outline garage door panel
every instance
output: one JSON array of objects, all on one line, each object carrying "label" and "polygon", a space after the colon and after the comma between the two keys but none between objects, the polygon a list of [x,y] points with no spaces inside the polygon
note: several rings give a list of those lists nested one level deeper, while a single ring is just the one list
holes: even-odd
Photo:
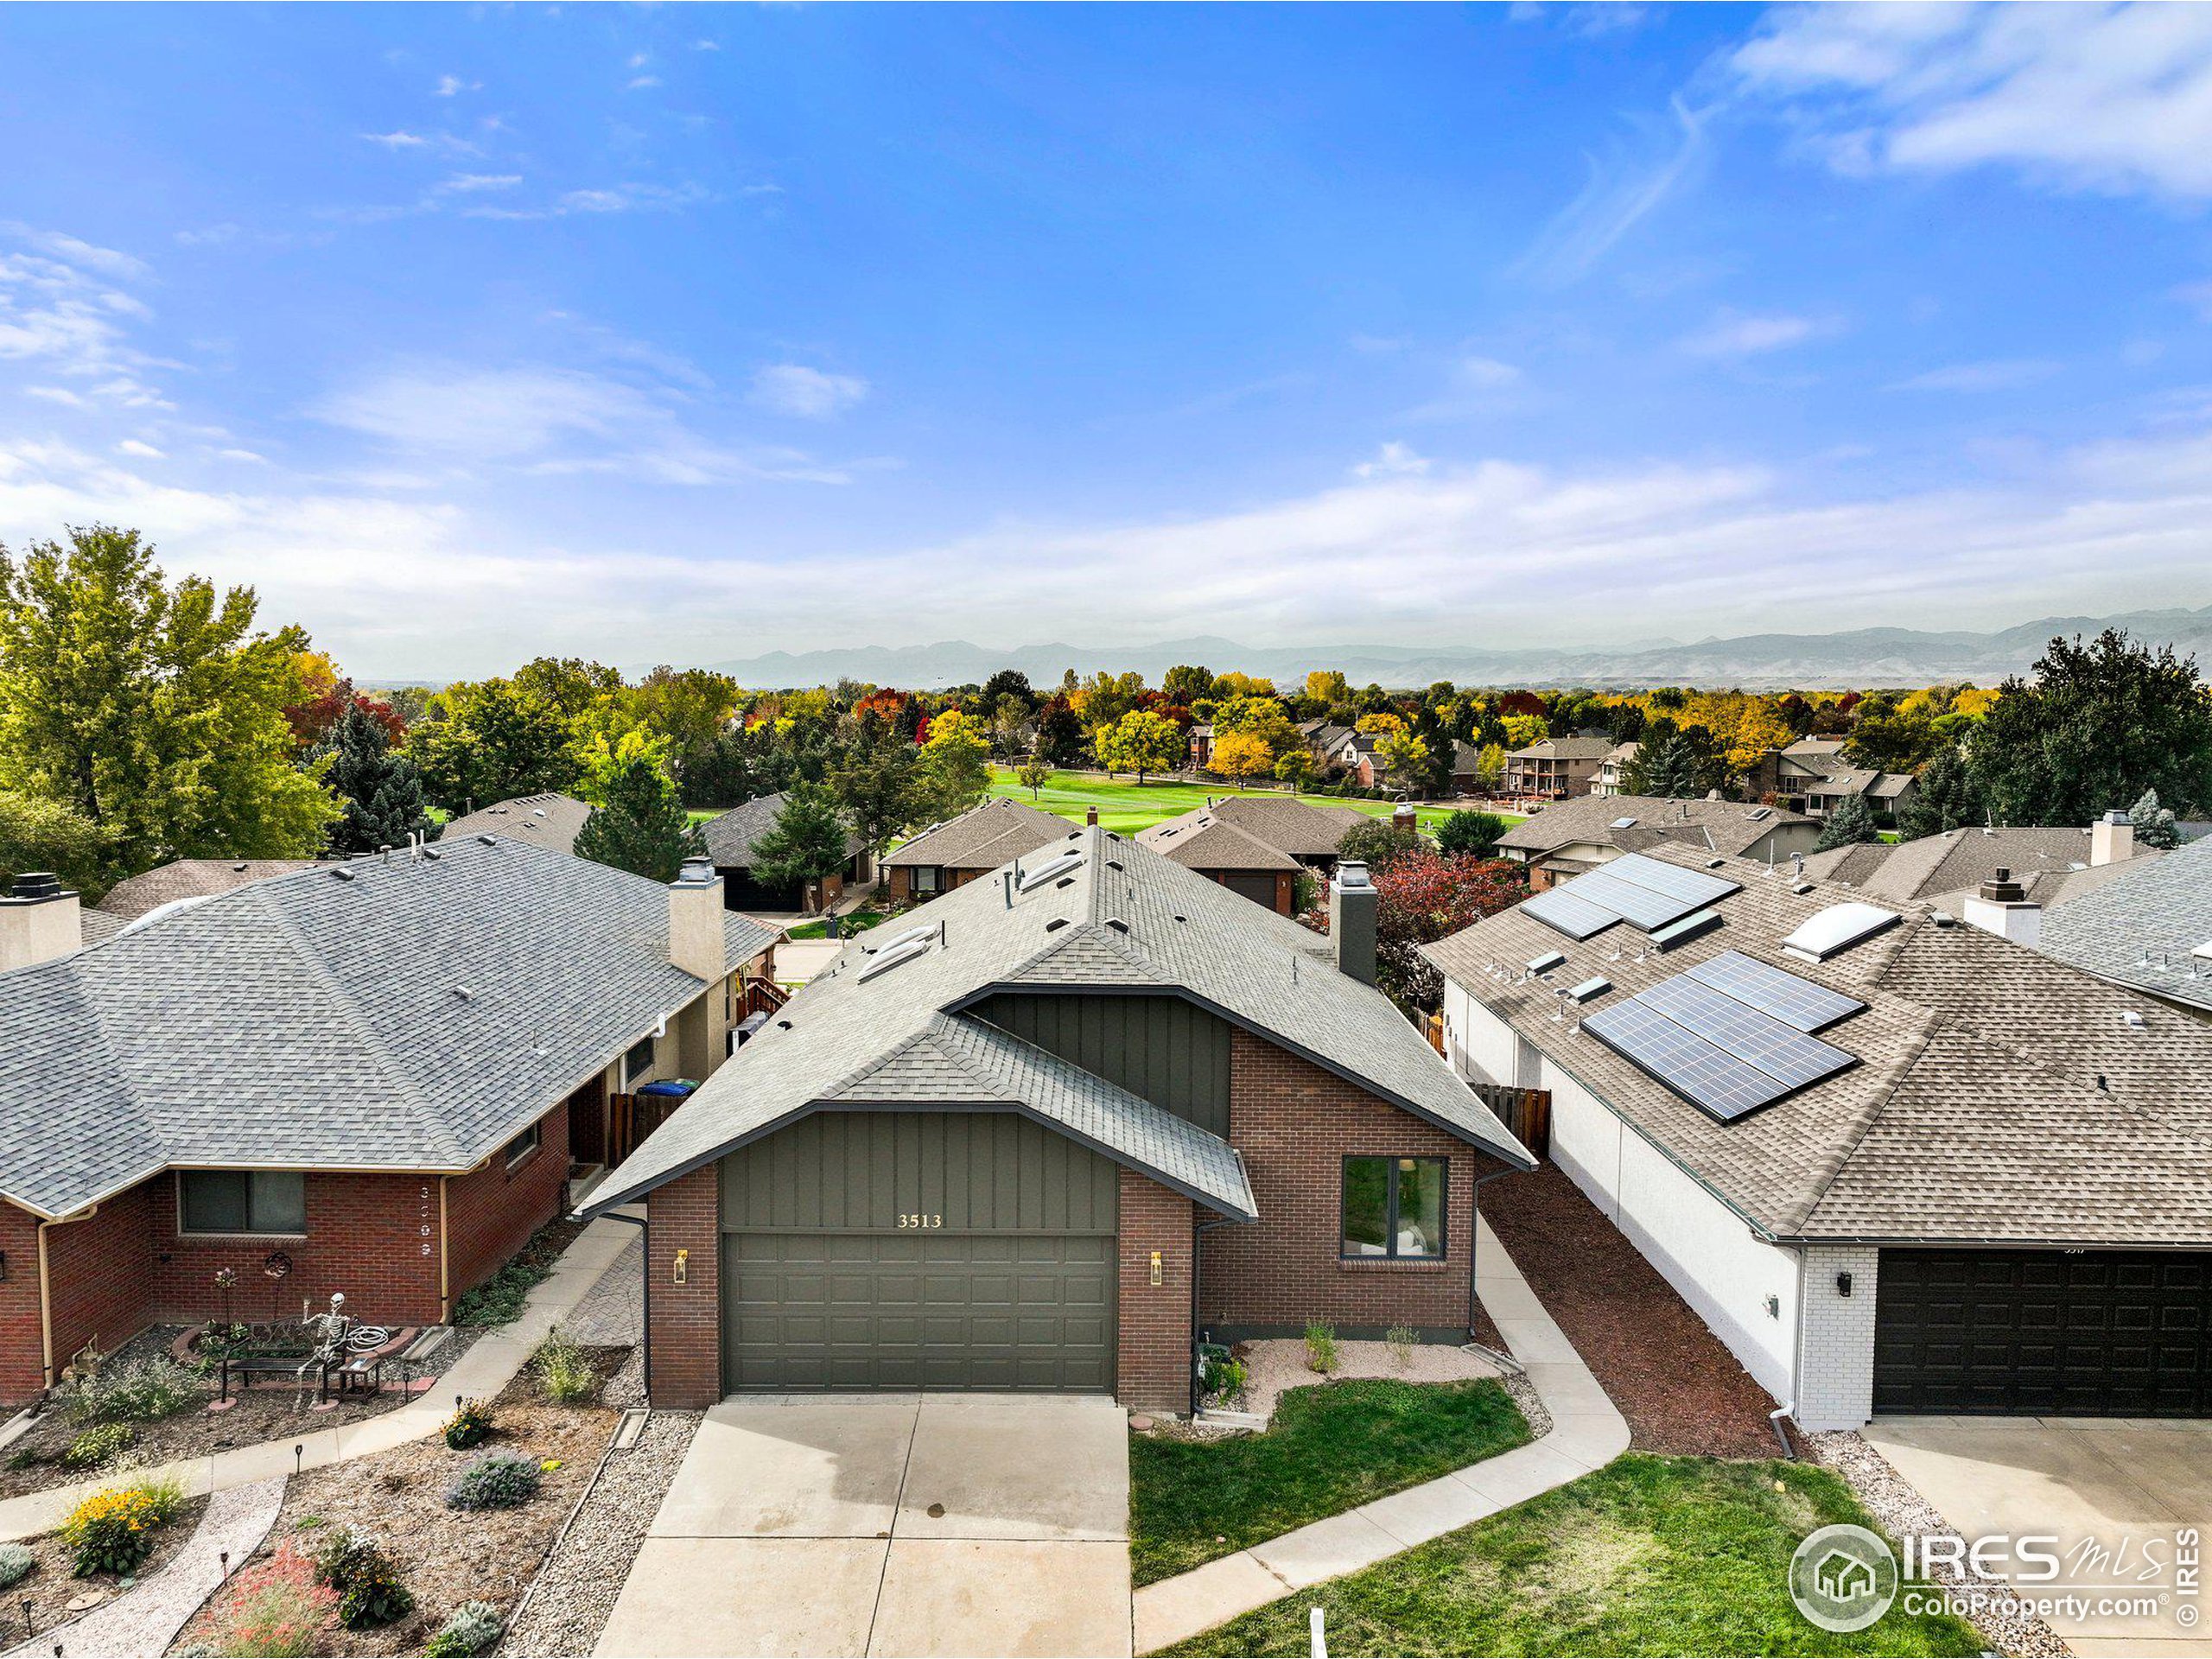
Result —
[{"label": "garage door panel", "polygon": [[1878,1411],[2141,1415],[2212,1415],[2212,1266],[2202,1255],[2148,1252],[1960,1251],[1885,1250],[1878,1280],[1875,1405]]}]

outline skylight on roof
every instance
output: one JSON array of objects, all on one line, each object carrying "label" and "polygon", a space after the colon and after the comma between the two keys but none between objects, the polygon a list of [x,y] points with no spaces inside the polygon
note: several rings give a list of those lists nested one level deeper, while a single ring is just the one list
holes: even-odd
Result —
[{"label": "skylight on roof", "polygon": [[857,982],[864,982],[927,952],[931,943],[930,938],[925,935],[887,946],[873,953],[857,971]]},{"label": "skylight on roof", "polygon": [[1625,829],[1635,825],[1638,822],[1635,817],[1624,816],[1612,820],[1609,827],[1615,830]]},{"label": "skylight on roof", "polygon": [[1826,906],[1808,918],[1782,943],[1783,950],[1806,960],[1821,963],[1901,921],[1902,914],[1857,900]]},{"label": "skylight on roof", "polygon": [[1079,851],[1071,851],[1056,855],[1037,868],[1020,873],[1018,881],[1018,891],[1027,893],[1048,884],[1074,870],[1083,863],[1086,855]]}]

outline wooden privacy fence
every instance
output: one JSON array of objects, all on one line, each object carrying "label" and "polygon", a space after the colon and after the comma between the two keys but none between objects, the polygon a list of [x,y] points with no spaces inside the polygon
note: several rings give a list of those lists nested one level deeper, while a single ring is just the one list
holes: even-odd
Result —
[{"label": "wooden privacy fence", "polygon": [[619,1093],[609,1096],[607,1104],[607,1163],[610,1168],[618,1166],[683,1103],[683,1097]]},{"label": "wooden privacy fence", "polygon": [[1552,1101],[1551,1091],[1478,1081],[1469,1083],[1469,1087],[1529,1151],[1540,1159],[1548,1157]]}]

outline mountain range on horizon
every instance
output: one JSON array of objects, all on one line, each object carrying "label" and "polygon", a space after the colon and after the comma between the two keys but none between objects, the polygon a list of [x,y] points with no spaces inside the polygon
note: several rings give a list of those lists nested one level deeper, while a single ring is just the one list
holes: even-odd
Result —
[{"label": "mountain range on horizon", "polygon": [[1599,650],[1326,645],[1253,647],[1218,636],[1198,636],[1140,645],[1083,647],[1058,642],[998,650],[957,639],[914,646],[865,646],[766,654],[701,664],[754,688],[791,688],[830,683],[842,678],[925,690],[979,683],[1000,669],[1018,669],[1041,688],[1071,667],[1078,673],[1138,671],[1154,683],[1176,664],[1203,664],[1218,673],[1235,670],[1292,683],[1315,669],[1340,669],[1353,683],[1408,687],[1447,679],[1458,683],[1632,690],[1673,684],[1755,690],[1904,687],[1963,680],[1986,684],[2029,671],[2051,639],[2120,628],[2140,640],[2212,661],[2212,607],[2132,612],[2104,617],[2048,617],[1993,632],[1871,628],[1823,634],[1764,633]]}]

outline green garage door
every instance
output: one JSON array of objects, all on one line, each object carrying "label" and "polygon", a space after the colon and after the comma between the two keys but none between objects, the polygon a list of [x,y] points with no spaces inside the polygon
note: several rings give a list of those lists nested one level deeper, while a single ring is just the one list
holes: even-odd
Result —
[{"label": "green garage door", "polygon": [[722,1302],[725,1385],[731,1389],[966,1389],[1109,1392],[1114,1388],[1116,1168],[1110,1161],[1026,1119],[1003,1113],[819,1113],[723,1160]]}]

